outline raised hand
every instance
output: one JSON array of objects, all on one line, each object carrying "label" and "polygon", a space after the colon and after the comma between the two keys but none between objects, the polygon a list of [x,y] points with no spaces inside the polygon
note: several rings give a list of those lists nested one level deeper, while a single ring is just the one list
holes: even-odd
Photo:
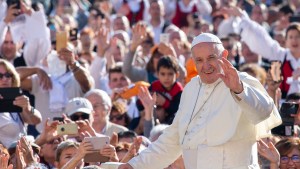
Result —
[{"label": "raised hand", "polygon": [[110,43],[108,39],[109,30],[104,27],[101,27],[97,33],[96,35],[97,45],[97,50],[98,56],[99,56],[103,57],[106,51],[109,47]]},{"label": "raised hand", "polygon": [[134,27],[133,25],[132,32],[132,42],[130,48],[131,51],[134,52],[135,52],[136,49],[147,37],[146,25],[142,23],[137,23]]},{"label": "raised hand", "polygon": [[119,160],[117,156],[115,147],[114,146],[110,144],[107,144],[100,150],[100,154],[106,157],[108,157],[111,159],[108,161],[113,162],[119,162]]},{"label": "raised hand", "polygon": [[154,94],[151,96],[149,91],[147,87],[145,86],[140,86],[139,89],[138,97],[141,101],[143,106],[144,106],[145,112],[145,120],[151,120],[151,119],[153,116],[153,112],[154,108],[157,98],[156,93],[152,93]]},{"label": "raised hand", "polygon": [[41,85],[44,90],[48,90],[52,89],[52,82],[49,76],[48,75],[43,69],[39,68],[37,70],[37,76],[39,77],[40,81],[40,87]]},{"label": "raised hand", "polygon": [[239,7],[234,7],[226,8],[228,7],[224,7],[219,11],[222,13],[229,14],[227,15],[232,16],[241,17],[243,14],[242,8],[241,10]]},{"label": "raised hand", "polygon": [[77,59],[73,51],[73,49],[70,49],[74,46],[71,47],[69,44],[68,46],[70,47],[66,48],[62,48],[58,53],[59,58],[65,62],[68,66],[72,66],[75,62]]},{"label": "raised hand", "polygon": [[142,137],[136,137],[138,138],[134,139],[134,141],[129,148],[128,152],[125,155],[121,161],[121,162],[125,163],[129,161],[132,158],[138,154],[140,147],[142,143]]},{"label": "raised hand", "polygon": [[1,154],[0,157],[0,168],[3,169],[13,169],[13,165],[11,163],[8,167],[9,156],[5,154]]},{"label": "raised hand", "polygon": [[177,58],[177,55],[174,48],[172,44],[168,43],[169,44],[164,43],[160,43],[158,47],[158,51],[164,55],[167,55]]},{"label": "raised hand", "polygon": [[237,71],[229,61],[224,57],[221,58],[223,59],[218,59],[218,62],[221,67],[223,71],[223,73],[218,73],[219,78],[221,78],[228,88],[232,91],[237,94],[241,93],[243,91],[243,87],[242,83],[240,79]]},{"label": "raised hand", "polygon": [[31,143],[27,141],[25,137],[22,137],[19,142],[19,147],[22,153],[24,160],[27,165],[32,163],[37,162],[35,158],[34,157],[33,149],[32,148]]},{"label": "raised hand", "polygon": [[116,146],[118,143],[118,137],[117,133],[113,132],[113,134],[110,139],[110,144],[114,146]]},{"label": "raised hand", "polygon": [[30,112],[31,108],[30,104],[29,99],[27,96],[23,95],[16,97],[14,101],[13,100],[13,104],[22,108],[23,112],[26,111],[26,112]]},{"label": "raised hand", "polygon": [[271,165],[278,165],[280,160],[280,155],[278,151],[274,145],[270,140],[267,140],[265,143],[263,140],[259,140],[257,143],[258,149],[258,153],[270,161]]},{"label": "raised hand", "polygon": [[41,145],[45,144],[45,143],[50,141],[53,140],[58,137],[57,132],[57,125],[61,123],[62,122],[57,121],[49,122],[50,120],[49,118],[45,121],[43,130],[39,137],[36,139],[35,143],[41,146]]},{"label": "raised hand", "polygon": [[96,133],[94,129],[88,120],[87,119],[83,121],[83,120],[76,121],[76,125],[77,124],[79,128],[78,132],[81,133],[86,132],[91,136],[96,136]]}]

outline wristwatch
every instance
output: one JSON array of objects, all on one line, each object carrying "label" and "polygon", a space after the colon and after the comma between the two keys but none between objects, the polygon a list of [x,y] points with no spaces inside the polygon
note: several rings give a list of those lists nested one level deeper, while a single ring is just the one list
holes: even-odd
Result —
[{"label": "wristwatch", "polygon": [[77,61],[76,61],[71,65],[69,66],[70,70],[74,73],[75,72],[79,69],[80,65],[81,64]]}]

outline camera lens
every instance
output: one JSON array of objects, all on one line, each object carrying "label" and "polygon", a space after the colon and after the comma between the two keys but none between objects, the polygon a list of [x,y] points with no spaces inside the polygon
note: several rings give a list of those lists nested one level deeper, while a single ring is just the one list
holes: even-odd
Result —
[{"label": "camera lens", "polygon": [[63,128],[62,126],[61,131],[64,132],[65,130],[64,126]]}]

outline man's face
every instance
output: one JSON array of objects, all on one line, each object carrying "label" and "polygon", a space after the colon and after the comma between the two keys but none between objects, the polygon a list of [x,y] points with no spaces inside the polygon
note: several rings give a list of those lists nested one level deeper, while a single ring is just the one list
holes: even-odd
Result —
[{"label": "man's face", "polygon": [[110,89],[121,88],[129,85],[129,81],[128,83],[126,76],[122,73],[121,73],[115,72],[117,73],[112,73],[110,74],[109,85]]},{"label": "man's face", "polygon": [[87,98],[91,103],[93,107],[94,112],[93,117],[94,120],[93,123],[100,123],[106,121],[106,116],[108,115],[108,111],[110,110],[106,110],[102,100],[101,97],[95,94],[93,94],[87,97]]},{"label": "man's face", "polygon": [[13,43],[12,37],[10,32],[8,32],[5,37],[4,41],[1,47],[1,49],[3,57],[5,57],[6,60],[10,61],[14,59],[16,57],[17,45]]},{"label": "man's face", "polygon": [[209,84],[213,83],[219,78],[217,74],[220,72],[218,61],[221,57],[222,56],[218,56],[217,48],[216,50],[213,43],[199,43],[192,48],[192,53],[196,66],[197,70],[202,82],[205,83]]},{"label": "man's face", "polygon": [[125,23],[124,22],[122,18],[120,17],[116,18],[113,22],[113,29],[114,31],[118,30],[122,30],[126,31]]},{"label": "man's face", "polygon": [[150,5],[149,13],[150,13],[152,19],[160,19],[160,16],[161,18],[164,14],[164,7],[161,1],[157,2],[152,2]]}]

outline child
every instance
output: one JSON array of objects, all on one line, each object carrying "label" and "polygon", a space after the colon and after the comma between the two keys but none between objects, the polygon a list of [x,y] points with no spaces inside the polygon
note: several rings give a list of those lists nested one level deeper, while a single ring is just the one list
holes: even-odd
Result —
[{"label": "child", "polygon": [[161,57],[157,64],[157,74],[158,80],[154,81],[149,88],[150,92],[156,92],[157,96],[156,103],[156,105],[162,107],[165,111],[166,114],[165,121],[160,123],[164,123],[171,124],[173,120],[178,109],[179,104],[181,95],[183,89],[182,85],[178,82],[175,80],[178,78],[179,74],[179,66],[177,61],[171,57],[167,56]]}]

